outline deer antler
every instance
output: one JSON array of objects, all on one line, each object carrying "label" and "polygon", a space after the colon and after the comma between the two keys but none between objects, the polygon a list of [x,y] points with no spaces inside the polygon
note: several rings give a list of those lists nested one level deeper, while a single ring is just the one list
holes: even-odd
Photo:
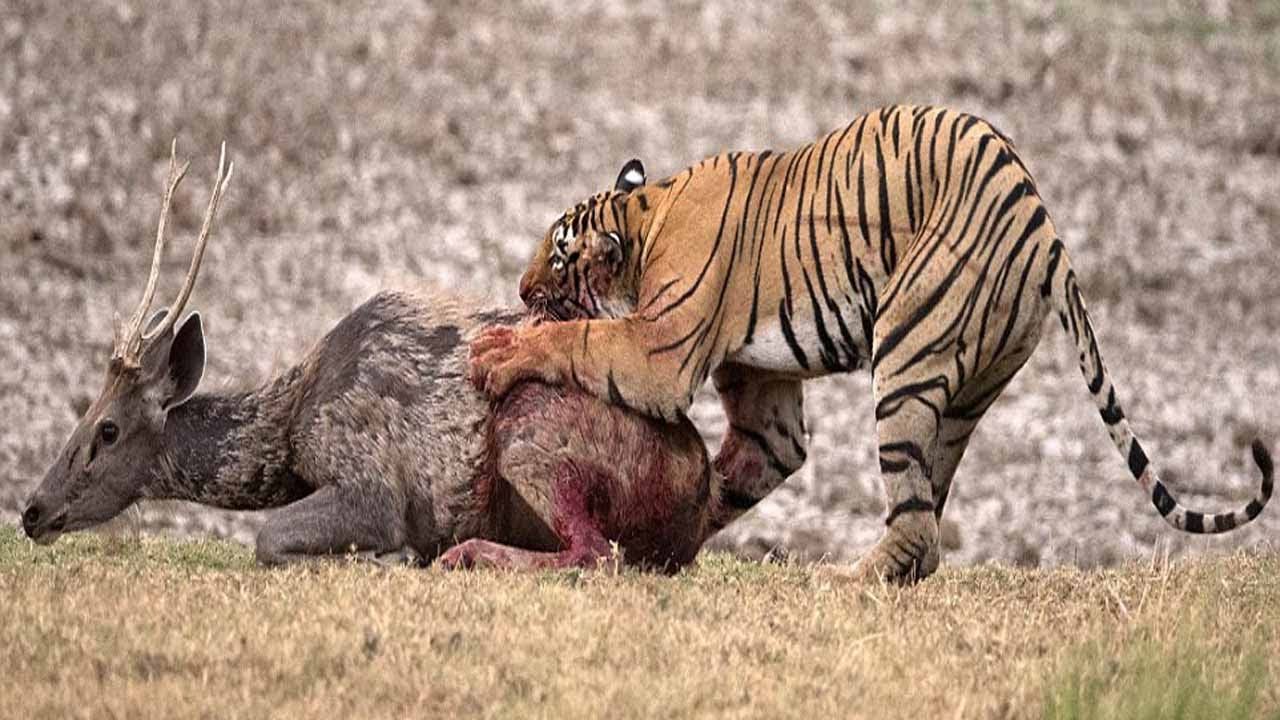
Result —
[{"label": "deer antler", "polygon": [[176,138],[172,144],[167,184],[162,202],[151,269],[142,299],[125,330],[121,333],[118,318],[116,323],[113,363],[117,362],[123,367],[139,367],[144,346],[154,339],[170,331],[189,298],[200,267],[218,205],[234,170],[234,163],[226,163],[225,141],[221,147],[218,172],[196,244],[190,267],[179,295],[157,327],[143,335],[143,324],[147,312],[154,298],[165,244],[165,232],[173,195],[188,170],[190,163],[186,162],[179,168],[176,161]]}]

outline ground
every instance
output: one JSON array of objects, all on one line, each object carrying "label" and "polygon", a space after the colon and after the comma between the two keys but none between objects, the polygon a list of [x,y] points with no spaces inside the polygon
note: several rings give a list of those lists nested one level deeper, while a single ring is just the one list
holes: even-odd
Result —
[{"label": "ground", "polygon": [[[180,198],[162,293],[178,283],[223,138],[238,167],[192,304],[204,313],[210,352],[209,389],[256,382],[291,363],[344,313],[383,286],[431,281],[498,302],[515,303],[515,281],[540,232],[565,206],[610,182],[626,159],[639,156],[656,179],[721,149],[792,147],[886,102],[945,104],[984,116],[1012,137],[1035,176],[1077,268],[1125,409],[1170,486],[1191,506],[1214,510],[1244,503],[1258,484],[1246,448],[1255,435],[1280,449],[1280,367],[1277,363],[1280,185],[1280,14],[1273,3],[918,2],[428,3],[414,1],[263,4],[246,0],[72,3],[8,0],[0,17],[0,347],[0,391],[9,421],[0,430],[0,521],[10,523],[101,381],[113,312],[129,313],[141,292],[171,137],[194,167]],[[1057,327],[979,429],[957,480],[944,526],[948,562],[1087,567],[1136,558],[1273,547],[1280,516],[1270,508],[1256,525],[1222,539],[1179,537],[1160,521],[1109,442]],[[810,463],[782,489],[713,544],[749,556],[856,558],[882,531],[868,377],[847,375],[807,386]],[[257,517],[151,503],[125,522],[135,527],[251,540]],[[714,446],[725,421],[705,391],[692,414]]]},{"label": "ground", "polygon": [[1132,720],[1280,718],[1280,691],[1271,680],[1280,668],[1280,559],[1248,554],[1096,569],[946,568],[916,589],[830,585],[809,565],[750,562],[713,552],[676,578],[603,570],[515,575],[379,568],[346,561],[282,570],[254,568],[249,550],[229,542],[71,537],[48,549],[33,546],[7,527],[0,530],[0,661],[0,707],[24,717],[584,717],[953,718],[1108,718]]}]

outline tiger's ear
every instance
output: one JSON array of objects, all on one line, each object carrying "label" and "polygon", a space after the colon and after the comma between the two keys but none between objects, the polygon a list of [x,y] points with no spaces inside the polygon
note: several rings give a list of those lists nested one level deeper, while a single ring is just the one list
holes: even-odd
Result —
[{"label": "tiger's ear", "polygon": [[615,190],[622,192],[630,192],[635,189],[644,185],[646,181],[646,177],[643,165],[639,159],[630,159],[622,168],[615,183]]}]

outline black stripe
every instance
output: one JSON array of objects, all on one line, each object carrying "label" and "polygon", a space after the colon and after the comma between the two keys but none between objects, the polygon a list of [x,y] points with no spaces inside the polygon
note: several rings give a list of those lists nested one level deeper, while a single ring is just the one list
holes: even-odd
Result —
[{"label": "black stripe", "polygon": [[[1145,452],[1136,438],[1133,438],[1128,458],[1128,465],[1132,476],[1136,479],[1140,479],[1147,467],[1149,462]],[[1161,483],[1157,482],[1157,489],[1163,490]]]},{"label": "black stripe", "polygon": [[758,446],[765,455],[771,469],[778,473],[784,480],[793,472],[778,458],[764,436],[760,433],[741,426],[731,424],[730,429],[742,437],[751,441]]},{"label": "black stripe", "polygon": [[898,516],[905,513],[920,512],[933,512],[936,506],[931,502],[917,497],[913,497],[896,505],[889,513],[885,520],[886,525],[891,525],[894,519]]},{"label": "black stripe", "polygon": [[1225,532],[1234,529],[1237,525],[1236,517],[1234,513],[1226,513],[1215,516],[1215,532]]},{"label": "black stripe", "polygon": [[1274,467],[1272,459],[1266,448],[1260,440],[1256,439],[1251,443],[1251,449],[1253,458],[1263,475],[1262,490],[1262,498],[1265,500],[1270,498],[1273,488]]},{"label": "black stripe", "polygon": [[1257,517],[1261,512],[1264,506],[1265,505],[1256,499],[1249,503],[1245,510],[1246,518],[1251,521]]},{"label": "black stripe", "polygon": [[910,233],[915,234],[917,225],[915,209],[915,195],[913,188],[911,173],[912,169],[912,157],[909,153],[905,158],[904,185],[904,191],[907,201],[908,229]]},{"label": "black stripe", "polygon": [[[1042,297],[1048,298],[1051,291],[1051,284],[1063,254],[1063,245],[1060,240],[1055,238],[1050,246],[1049,253],[1049,264],[1044,281],[1041,287],[1041,293]],[[1064,320],[1064,330],[1065,328],[1065,318]]]},{"label": "black stripe", "polygon": [[880,469],[882,474],[898,473],[906,471],[909,467],[908,461],[897,461],[888,459],[882,456],[880,459]]},{"label": "black stripe", "polygon": [[798,343],[791,324],[790,319],[787,313],[784,301],[780,300],[778,310],[780,325],[784,338],[801,368],[807,371],[810,367],[806,354],[803,349]]},{"label": "black stripe", "polygon": [[918,444],[910,441],[881,444],[878,451],[881,457],[889,453],[900,453],[915,461],[927,478],[930,474],[930,469],[926,462],[922,451]]},{"label": "black stripe", "polygon": [[881,247],[880,251],[882,266],[887,274],[892,274],[897,264],[896,248],[892,232],[892,219],[888,183],[883,152],[880,140],[881,136],[877,135],[875,143],[877,169],[878,173],[878,197],[879,201],[878,214]]},{"label": "black stripe", "polygon": [[[814,326],[819,339],[819,357],[825,370],[831,373],[840,370],[839,351],[827,330],[820,305],[808,272],[803,266],[800,273],[804,279],[807,293],[813,313]],[[821,265],[816,253],[814,257],[815,271],[819,278],[824,298],[830,303],[830,299],[826,294]]]},{"label": "black stripe", "polygon": [[693,338],[701,328],[705,321],[705,318],[700,320],[690,332],[684,336],[675,340],[668,344],[654,348],[648,351],[648,355],[651,357],[675,350]]},{"label": "black stripe", "polygon": [[864,164],[860,151],[858,156],[857,193],[857,198],[859,226],[860,233],[866,246],[870,247],[871,242],[866,199],[866,193],[864,171]]},{"label": "black stripe", "polygon": [[893,110],[892,136],[894,148],[894,153],[895,157],[900,155],[900,108],[895,106]]},{"label": "black stripe", "polygon": [[[1012,306],[1009,311],[1009,319],[993,353],[993,357],[1003,357],[1003,352],[1012,335],[1021,307],[1022,300],[1025,295],[1024,291],[1032,268],[1038,255],[1040,248],[1037,244],[1032,250],[1030,255],[1027,259],[1017,287],[1013,295]],[[1019,245],[1010,258],[1009,262],[1011,267],[1014,259],[1023,247]],[[1004,285],[1002,281],[1000,289],[1002,294]]]},{"label": "black stripe", "polygon": [[616,383],[612,369],[610,369],[607,376],[608,391],[608,395],[610,403],[620,407],[629,407]]},{"label": "black stripe", "polygon": [[835,191],[834,196],[837,214],[839,218],[838,226],[841,234],[843,263],[846,279],[850,288],[858,289],[858,282],[854,274],[854,259],[851,246],[851,238],[847,224],[847,218],[841,191]]},{"label": "black stripe", "polygon": [[1152,496],[1152,501],[1155,506],[1162,517],[1167,516],[1175,508],[1177,504],[1161,482],[1157,481],[1153,489]]},{"label": "black stripe", "polygon": [[654,292],[650,298],[635,314],[643,313],[665,294],[666,291],[679,281],[679,278],[675,278],[666,282]]},{"label": "black stripe", "polygon": [[1195,534],[1200,534],[1204,533],[1204,514],[1193,511],[1188,511],[1185,515],[1185,519],[1184,528],[1187,532]]},{"label": "black stripe", "polygon": [[846,159],[845,188],[847,189],[852,187],[852,171],[853,163],[856,159],[861,166],[863,134],[869,119],[868,115],[863,115],[858,122],[858,128],[855,134],[850,150]]},{"label": "black stripe", "polygon": [[1094,377],[1089,380],[1088,387],[1090,393],[1095,395],[1100,392],[1105,380],[1105,371],[1097,345],[1096,337],[1091,326],[1091,322],[1086,314],[1083,314],[1083,307],[1082,309],[1082,316],[1084,319],[1084,327],[1089,342],[1090,356],[1096,369]]},{"label": "black stripe", "polygon": [[1124,413],[1117,403],[1114,386],[1110,389],[1107,407],[1100,410],[1101,417],[1106,424],[1110,426],[1118,423],[1124,419]]},{"label": "black stripe", "polygon": [[875,408],[875,419],[879,421],[891,415],[907,402],[913,400],[931,410],[935,421],[941,420],[941,413],[937,406],[924,396],[931,391],[939,390],[943,393],[945,402],[950,402],[952,395],[949,386],[949,381],[946,376],[938,375],[923,381],[908,384],[895,390],[879,400]]}]

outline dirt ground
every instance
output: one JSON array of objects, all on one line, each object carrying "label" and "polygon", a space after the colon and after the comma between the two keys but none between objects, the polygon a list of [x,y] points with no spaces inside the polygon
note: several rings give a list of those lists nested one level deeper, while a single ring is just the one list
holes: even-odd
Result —
[{"label": "dirt ground", "polygon": [[[1280,450],[1280,364],[1277,359],[1280,197],[1280,7],[1272,3],[969,2],[965,3],[691,2],[656,3],[350,2],[264,4],[247,0],[72,3],[6,0],[0,26],[0,388],[8,421],[0,431],[0,520],[9,524],[99,384],[109,346],[111,313],[130,311],[142,288],[170,138],[195,162],[176,206],[176,234],[161,291],[174,291],[209,188],[218,142],[225,138],[238,168],[192,304],[204,313],[211,354],[206,390],[256,382],[293,361],[339,317],[381,286],[428,281],[499,302],[515,302],[515,281],[540,232],[565,206],[610,182],[625,159],[639,156],[657,179],[721,149],[795,146],[884,103],[945,104],[983,116],[1013,136],[1073,256],[1126,411],[1171,487],[1189,505],[1213,511],[1245,502],[1259,482],[1246,451],[1254,435]],[[1280,513],[1270,508],[1257,524],[1222,539],[1187,538],[1166,529],[1112,448],[1057,328],[980,427],[958,476],[944,527],[949,562],[1090,566],[1155,553],[1218,552],[1241,546],[1275,547]],[[854,558],[879,536],[884,509],[876,467],[868,376],[828,378],[807,386],[811,460],[797,476],[713,544],[749,555]],[[251,539],[258,517],[151,503],[129,522],[147,529]],[[714,446],[725,424],[713,397],[705,392],[692,414]]]}]

